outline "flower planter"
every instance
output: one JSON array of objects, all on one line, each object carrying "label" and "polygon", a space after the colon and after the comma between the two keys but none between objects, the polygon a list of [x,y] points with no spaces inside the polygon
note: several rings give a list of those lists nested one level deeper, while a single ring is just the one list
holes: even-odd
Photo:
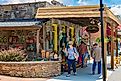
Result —
[{"label": "flower planter", "polygon": [[36,62],[0,62],[0,69],[1,67],[0,72],[0,74],[5,75],[7,75],[16,77],[20,77],[35,78],[41,78],[50,77],[57,76],[61,74],[61,62],[57,61],[38,61],[40,62],[34,61]]}]

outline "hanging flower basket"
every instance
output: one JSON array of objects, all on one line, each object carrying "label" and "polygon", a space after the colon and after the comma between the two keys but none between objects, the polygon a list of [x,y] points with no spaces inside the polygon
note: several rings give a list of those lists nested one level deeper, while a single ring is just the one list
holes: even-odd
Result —
[{"label": "hanging flower basket", "polygon": [[86,29],[87,32],[91,33],[95,33],[99,31],[99,29],[97,25],[89,25]]}]

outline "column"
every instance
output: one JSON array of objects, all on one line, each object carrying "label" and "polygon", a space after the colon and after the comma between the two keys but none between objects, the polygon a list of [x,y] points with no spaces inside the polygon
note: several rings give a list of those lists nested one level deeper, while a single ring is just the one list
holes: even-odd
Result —
[{"label": "column", "polygon": [[111,27],[111,69],[114,69],[114,28],[112,24]]},{"label": "column", "polygon": [[74,26],[73,25],[70,27],[71,31],[71,41],[75,42],[74,41]]},{"label": "column", "polygon": [[37,30],[37,35],[36,39],[37,39],[36,45],[37,51],[36,49],[38,55],[39,53],[39,48],[40,44],[39,41],[39,37],[40,29]]},{"label": "column", "polygon": [[[107,76],[107,43],[108,42],[104,41],[104,58],[106,65],[105,70],[106,68],[106,78]],[[104,21],[104,40],[107,36],[107,32],[106,31],[107,27],[107,23],[108,22]]]},{"label": "column", "polygon": [[[60,37],[61,25],[61,20],[58,20],[58,25],[59,29],[58,27],[59,32],[58,33],[59,37]],[[60,48],[60,39],[58,39],[58,47],[59,47],[58,51],[62,50]]]},{"label": "column", "polygon": [[68,42],[70,38],[69,34],[69,30],[70,24],[69,26],[70,23],[68,21],[66,28],[67,26],[66,30],[67,34],[67,42]]},{"label": "column", "polygon": [[118,54],[118,36],[117,32],[118,34],[117,27],[115,27],[116,39],[116,57],[120,56]]},{"label": "column", "polygon": [[46,34],[45,33],[47,32],[45,31],[46,29],[45,30],[46,26],[47,25],[43,24],[43,50],[45,50],[45,40]]}]

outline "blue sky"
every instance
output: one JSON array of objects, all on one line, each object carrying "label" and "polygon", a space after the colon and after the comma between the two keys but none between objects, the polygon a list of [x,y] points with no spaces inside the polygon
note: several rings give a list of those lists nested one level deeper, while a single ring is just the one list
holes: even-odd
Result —
[{"label": "blue sky", "polygon": [[[101,0],[63,0],[64,4],[71,5],[92,5],[99,4],[99,1]],[[107,6],[116,5],[120,5],[121,4],[121,0],[103,0],[103,3],[107,5]]]},{"label": "blue sky", "polygon": [[[101,0],[56,0],[62,2],[67,5],[75,5],[73,6],[78,5],[92,5],[99,4],[99,1]],[[1,4],[5,3],[3,4],[7,3],[16,2],[17,3],[22,2],[26,2],[39,1],[52,1],[50,0],[0,0],[0,4]],[[121,4],[121,0],[103,0],[104,4],[108,5],[106,6],[116,5],[120,5]]]},{"label": "blue sky", "polygon": [[[70,6],[74,6],[85,5],[98,5],[100,0],[56,0],[60,2],[61,2],[66,5]],[[103,3],[107,5],[109,8],[110,6],[113,13],[114,11],[114,14],[119,15],[121,15],[121,0],[103,0]],[[51,0],[0,0],[0,4],[6,4],[19,3],[31,2],[38,1],[46,1],[51,2]]]}]

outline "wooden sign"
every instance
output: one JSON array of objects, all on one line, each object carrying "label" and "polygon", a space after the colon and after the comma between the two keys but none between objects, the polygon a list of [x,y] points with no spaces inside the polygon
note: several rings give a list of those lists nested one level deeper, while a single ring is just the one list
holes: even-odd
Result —
[{"label": "wooden sign", "polygon": [[91,33],[95,33],[99,31],[99,29],[97,25],[89,25],[86,29],[87,32]]}]

